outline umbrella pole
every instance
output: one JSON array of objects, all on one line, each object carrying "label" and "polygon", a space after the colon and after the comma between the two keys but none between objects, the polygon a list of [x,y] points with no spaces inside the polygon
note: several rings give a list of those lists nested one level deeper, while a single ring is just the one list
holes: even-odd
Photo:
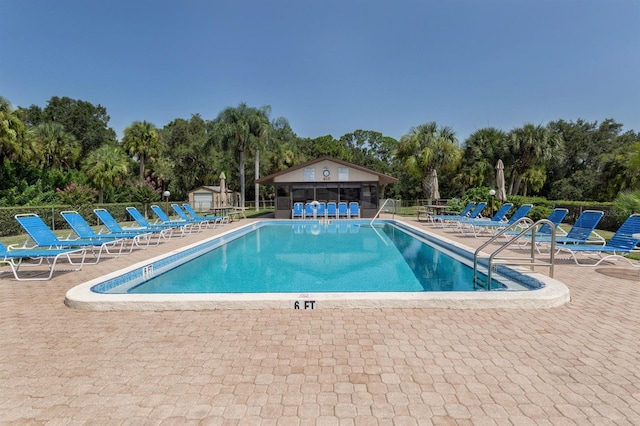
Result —
[{"label": "umbrella pole", "polygon": [[496,192],[493,188],[489,191],[490,199],[490,217],[493,218],[494,212],[494,200]]}]

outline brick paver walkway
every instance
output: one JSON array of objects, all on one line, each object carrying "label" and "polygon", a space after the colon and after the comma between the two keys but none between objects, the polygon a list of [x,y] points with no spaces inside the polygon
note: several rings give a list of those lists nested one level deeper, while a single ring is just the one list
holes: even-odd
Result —
[{"label": "brick paver walkway", "polygon": [[[556,277],[570,286],[572,301],[563,307],[545,310],[419,310],[273,310],[181,312],[94,312],[68,309],[63,303],[65,291],[84,280],[160,252],[213,234],[213,230],[124,257],[105,261],[79,272],[56,275],[51,282],[18,282],[4,276],[0,280],[0,417],[2,424],[164,424],[383,425],[473,424],[484,425],[639,425],[640,421],[640,281],[624,264],[615,265],[628,279],[609,278],[611,266],[581,269],[564,263],[556,268]],[[478,245],[474,238],[457,238],[466,245]]]}]

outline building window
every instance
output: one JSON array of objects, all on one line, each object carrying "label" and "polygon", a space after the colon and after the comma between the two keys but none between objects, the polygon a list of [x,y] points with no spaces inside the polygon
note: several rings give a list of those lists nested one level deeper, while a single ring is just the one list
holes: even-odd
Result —
[{"label": "building window", "polygon": [[322,202],[338,202],[338,184],[318,184],[316,187],[316,200]]},{"label": "building window", "polygon": [[314,182],[315,180],[315,168],[313,167],[308,167],[304,168],[304,181],[307,182]]},{"label": "building window", "polygon": [[292,187],[292,196],[293,202],[304,202],[302,203],[309,202],[315,200],[314,187],[310,184],[293,184]]},{"label": "building window", "polygon": [[340,187],[340,201],[345,202],[361,202],[361,185],[357,183],[343,183]]},{"label": "building window", "polygon": [[338,170],[338,180],[341,181],[348,181],[349,179],[349,168],[345,167],[339,167]]}]

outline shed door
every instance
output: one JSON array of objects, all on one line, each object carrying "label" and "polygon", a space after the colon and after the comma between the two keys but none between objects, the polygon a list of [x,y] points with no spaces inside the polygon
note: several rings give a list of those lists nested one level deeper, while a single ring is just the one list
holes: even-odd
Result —
[{"label": "shed door", "polygon": [[195,204],[194,208],[199,211],[211,210],[212,206],[212,199],[213,193],[194,193],[194,204]]}]

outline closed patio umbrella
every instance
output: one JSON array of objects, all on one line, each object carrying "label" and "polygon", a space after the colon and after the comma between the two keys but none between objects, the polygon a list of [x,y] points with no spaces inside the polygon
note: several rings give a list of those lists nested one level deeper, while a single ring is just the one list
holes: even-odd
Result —
[{"label": "closed patio umbrella", "polygon": [[438,181],[437,172],[434,168],[431,173],[430,194],[430,199],[434,200],[438,200],[440,198]]},{"label": "closed patio umbrella", "polygon": [[501,159],[499,159],[496,166],[496,187],[497,185],[496,198],[503,202],[507,200],[507,197],[505,188],[504,165]]},{"label": "closed patio umbrella", "polygon": [[224,172],[221,172],[220,177],[220,200],[219,202],[221,206],[225,206],[229,203],[227,202],[226,185],[226,176]]}]

